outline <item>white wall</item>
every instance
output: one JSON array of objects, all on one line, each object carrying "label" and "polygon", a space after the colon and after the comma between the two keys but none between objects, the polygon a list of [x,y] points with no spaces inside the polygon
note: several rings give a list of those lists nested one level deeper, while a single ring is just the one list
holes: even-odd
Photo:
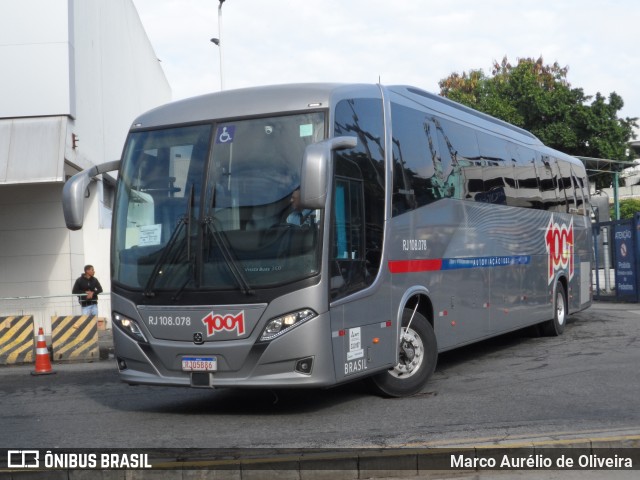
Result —
[{"label": "white wall", "polygon": [[43,326],[48,334],[50,327],[50,316],[80,314],[80,308],[76,298],[70,293],[75,279],[83,273],[83,266],[88,263],[95,265],[96,275],[107,294],[100,296],[99,307],[100,316],[110,317],[110,267],[109,262],[110,230],[98,228],[100,202],[98,196],[100,183],[93,183],[90,187],[90,196],[85,206],[86,224],[82,231],[70,231],[65,227],[60,201],[63,184],[17,185],[0,186],[0,273],[0,316],[33,314],[37,326]]},{"label": "white wall", "polygon": [[[73,0],[74,31],[72,46],[75,56],[76,119],[70,121],[65,157],[67,161],[83,168],[120,158],[126,134],[135,117],[143,112],[170,100],[171,90],[131,0]],[[71,134],[78,135],[78,149],[71,148]]]},{"label": "white wall", "polygon": [[[65,158],[66,163],[83,168],[120,158],[127,133],[134,119],[141,113],[170,100],[171,90],[131,0],[72,0],[74,33],[71,46],[75,56],[75,118],[69,120]],[[90,201],[85,205],[85,224],[80,233],[69,232],[70,237],[81,235],[76,247],[71,249],[67,277],[69,284],[73,283],[85,264],[92,264],[105,291],[110,291],[110,230],[100,223],[100,216],[104,214],[101,184],[92,184]],[[110,304],[106,295],[100,299],[99,311],[101,316],[110,317]],[[77,149],[72,146],[72,134],[77,136]]]},{"label": "white wall", "polygon": [[[131,0],[2,0],[0,4],[0,58],[3,74],[0,78],[0,316],[8,314],[35,314],[37,323],[50,331],[50,315],[76,314],[80,311],[71,293],[73,283],[87,263],[93,264],[105,291],[110,291],[109,229],[100,226],[101,184],[93,183],[90,187],[91,195],[85,207],[85,225],[82,231],[70,232],[64,225],[61,202],[61,192],[65,176],[87,167],[119,158],[127,132],[134,118],[141,113],[170,100],[170,89]],[[110,317],[109,296],[103,296],[100,302],[100,316]],[[42,135],[43,121],[50,136]]]},{"label": "white wall", "polygon": [[67,130],[68,117],[62,116],[25,117],[0,119],[0,184],[48,182],[64,182],[64,154]]},{"label": "white wall", "polygon": [[70,0],[23,0],[15,1],[5,0],[0,3],[0,63],[3,73],[0,77],[0,90],[2,97],[0,104],[0,118],[72,114],[70,62],[69,13],[68,4]]},{"label": "white wall", "polygon": [[[83,261],[81,234],[69,232],[65,227],[60,207],[61,184],[42,184],[38,185],[0,185],[0,273],[0,316],[33,314],[37,325],[49,330],[50,315],[65,315],[74,313],[69,275],[71,269],[77,271],[77,264]],[[73,256],[70,252],[73,248],[77,251]]]}]

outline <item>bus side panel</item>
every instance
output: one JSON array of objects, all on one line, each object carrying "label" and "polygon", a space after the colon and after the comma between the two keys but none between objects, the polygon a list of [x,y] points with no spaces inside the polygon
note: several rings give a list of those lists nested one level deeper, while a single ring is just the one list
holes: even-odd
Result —
[{"label": "bus side panel", "polygon": [[592,288],[591,290],[592,276],[593,242],[591,221],[587,216],[581,217],[574,217],[574,233],[575,237],[574,246],[574,275],[570,282],[568,299],[570,312],[575,312],[586,308],[591,305],[592,299]]},{"label": "bus side panel", "polygon": [[[387,280],[378,283],[379,288],[362,297],[354,296],[350,300],[330,308],[333,350],[335,367],[335,373],[337,381],[349,380],[353,377],[362,376],[375,370],[394,365],[396,361],[397,342],[396,342],[398,327],[395,315],[392,311]],[[387,276],[385,271],[380,275]]]},{"label": "bus side panel", "polygon": [[408,289],[420,285],[427,290],[433,306],[434,323],[439,349],[444,350],[553,318],[553,294],[556,279],[563,276],[570,281],[572,306],[584,305],[584,275],[575,264],[586,256],[590,244],[585,237],[584,218],[553,212],[476,202],[444,199],[394,218],[387,245],[393,288],[394,305],[398,303]]},{"label": "bus side panel", "polygon": [[489,310],[483,307],[490,294],[490,284],[487,271],[479,269],[455,268],[445,262],[456,248],[455,258],[476,257],[481,255],[483,244],[476,237],[478,233],[466,227],[468,220],[467,202],[441,200],[393,219],[386,247],[389,254],[388,267],[392,274],[393,303],[398,306],[406,291],[415,287],[422,287],[428,294],[432,304],[434,329],[440,350],[488,336],[489,332]]},{"label": "bus side panel", "polygon": [[482,232],[486,246],[483,258],[484,268],[488,268],[491,280],[490,310],[491,314],[491,330],[494,335],[537,323],[552,316],[552,306],[550,302],[552,287],[548,280],[548,256],[545,246],[545,235],[549,214],[543,210],[529,209],[479,203],[475,205],[482,223],[469,226]]}]

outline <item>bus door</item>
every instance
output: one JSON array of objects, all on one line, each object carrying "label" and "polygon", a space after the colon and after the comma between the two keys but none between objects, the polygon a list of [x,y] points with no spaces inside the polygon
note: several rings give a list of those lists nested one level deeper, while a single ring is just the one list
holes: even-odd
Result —
[{"label": "bus door", "polygon": [[334,183],[330,256],[331,298],[336,305],[331,306],[331,325],[336,377],[337,381],[366,373],[370,370],[392,362],[396,354],[394,337],[395,329],[395,322],[391,322],[389,297],[383,293],[358,298],[357,293],[370,285],[373,279],[367,268],[364,202],[364,183],[362,178],[336,176]]}]

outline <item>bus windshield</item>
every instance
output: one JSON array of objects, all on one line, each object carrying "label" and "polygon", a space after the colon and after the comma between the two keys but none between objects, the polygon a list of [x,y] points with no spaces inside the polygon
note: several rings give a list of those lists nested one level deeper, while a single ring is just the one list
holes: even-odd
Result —
[{"label": "bus windshield", "polygon": [[321,211],[306,211],[299,208],[297,201],[301,163],[305,146],[324,139],[326,127],[323,111],[302,114],[132,132],[127,141],[116,196],[113,251],[114,281],[125,287],[143,290],[149,294],[187,290],[239,290],[247,293],[258,288],[270,288],[308,278],[319,273]]}]

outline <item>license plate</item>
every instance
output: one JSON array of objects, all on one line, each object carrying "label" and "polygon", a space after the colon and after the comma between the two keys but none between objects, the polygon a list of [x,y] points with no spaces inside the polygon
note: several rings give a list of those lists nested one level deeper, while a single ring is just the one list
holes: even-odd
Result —
[{"label": "license plate", "polygon": [[215,371],[217,370],[217,357],[182,357],[182,371],[202,372]]}]

